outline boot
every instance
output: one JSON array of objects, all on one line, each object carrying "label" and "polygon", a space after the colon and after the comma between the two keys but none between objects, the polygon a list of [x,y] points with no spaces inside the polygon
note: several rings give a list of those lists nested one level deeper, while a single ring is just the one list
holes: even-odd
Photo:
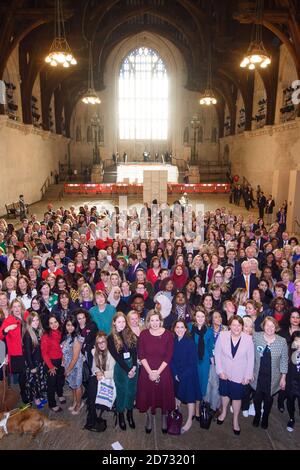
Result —
[{"label": "boot", "polygon": [[125,431],[126,429],[126,425],[123,411],[122,413],[118,413],[118,418],[120,430],[121,429]]},{"label": "boot", "polygon": [[127,420],[130,427],[130,428],[135,429],[135,423],[133,419],[133,412],[132,410],[128,410],[127,413]]}]

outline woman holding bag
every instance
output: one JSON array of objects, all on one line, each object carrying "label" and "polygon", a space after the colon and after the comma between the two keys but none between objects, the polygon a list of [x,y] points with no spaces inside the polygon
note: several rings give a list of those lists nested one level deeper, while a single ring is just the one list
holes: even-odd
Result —
[{"label": "woman holding bag", "polygon": [[87,420],[85,427],[86,430],[100,432],[106,429],[102,417],[102,412],[109,408],[101,405],[100,409],[100,416],[97,418],[96,405],[96,398],[98,390],[98,385],[101,380],[106,379],[113,380],[115,363],[114,359],[108,350],[107,336],[103,331],[99,331],[96,337],[94,349],[92,351],[93,360],[92,367],[92,374],[88,383],[88,394],[87,407],[88,411]]}]

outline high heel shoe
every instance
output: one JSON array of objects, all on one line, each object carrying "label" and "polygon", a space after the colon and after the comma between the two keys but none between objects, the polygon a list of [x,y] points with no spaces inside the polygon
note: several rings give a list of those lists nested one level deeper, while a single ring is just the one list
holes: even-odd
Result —
[{"label": "high heel shoe", "polygon": [[216,421],[218,425],[222,425],[224,422],[224,420],[217,419]]},{"label": "high heel shoe", "polygon": [[121,429],[125,431],[126,429],[126,425],[123,411],[122,413],[118,413],[118,418],[120,430]]},{"label": "high heel shoe", "polygon": [[241,431],[242,430],[237,430],[233,428],[233,433],[236,435],[240,435]]},{"label": "high heel shoe", "polygon": [[126,418],[127,416],[128,425],[129,423],[130,428],[135,429],[135,423],[133,419],[133,412],[132,410],[128,410],[127,413]]}]

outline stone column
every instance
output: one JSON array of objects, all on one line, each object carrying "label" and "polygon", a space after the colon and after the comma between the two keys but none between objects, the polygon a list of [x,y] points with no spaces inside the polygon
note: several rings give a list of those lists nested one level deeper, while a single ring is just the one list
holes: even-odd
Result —
[{"label": "stone column", "polygon": [[[288,200],[289,187],[290,171],[288,170],[274,170],[273,174],[272,195],[275,201],[275,211],[277,212],[280,208],[284,200]],[[264,195],[268,198],[269,194]]]},{"label": "stone column", "polygon": [[300,225],[300,170],[291,170],[290,173],[289,184],[288,201],[287,224],[287,231],[291,233],[300,233],[300,228],[295,221],[297,220]]}]

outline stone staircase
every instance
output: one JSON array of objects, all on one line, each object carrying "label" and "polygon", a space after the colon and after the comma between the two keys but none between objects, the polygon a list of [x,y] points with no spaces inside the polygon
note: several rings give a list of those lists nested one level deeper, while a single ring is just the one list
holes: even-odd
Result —
[{"label": "stone staircase", "polygon": [[58,184],[53,184],[49,186],[48,187],[44,194],[42,198],[42,200],[50,200],[48,201],[57,200],[61,200],[63,196],[64,183],[62,182]]}]

